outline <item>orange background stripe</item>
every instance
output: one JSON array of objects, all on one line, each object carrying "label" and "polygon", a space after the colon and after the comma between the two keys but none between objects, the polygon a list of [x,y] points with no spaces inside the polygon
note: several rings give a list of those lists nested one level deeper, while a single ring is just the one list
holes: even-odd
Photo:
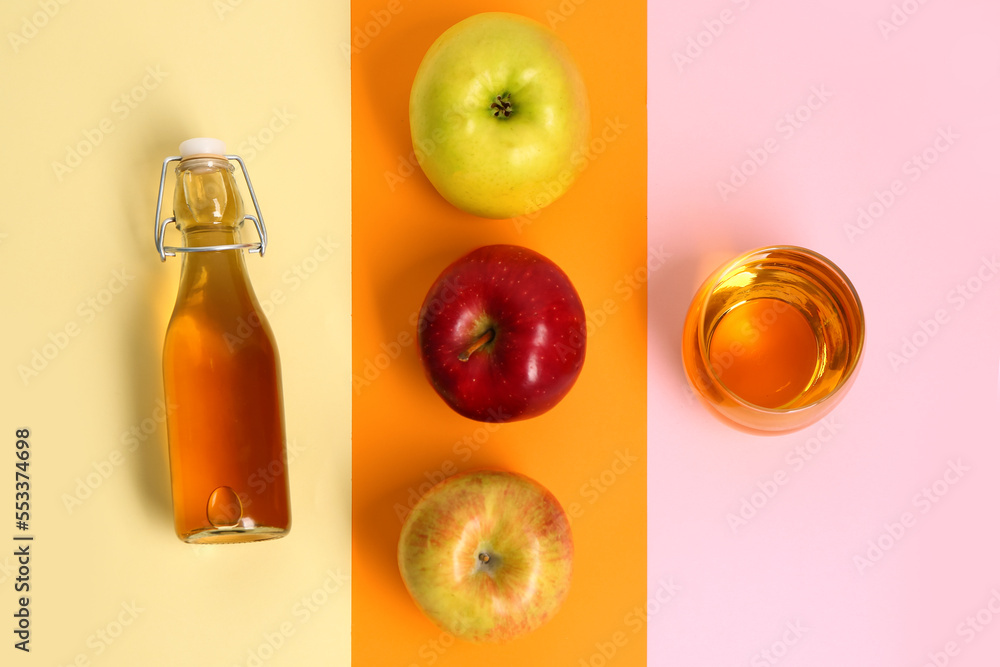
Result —
[{"label": "orange background stripe", "polygon": [[[590,94],[593,138],[587,167],[568,194],[532,219],[488,221],[458,211],[439,196],[412,160],[407,108],[410,84],[424,52],[442,31],[469,15],[498,8],[485,2],[395,2],[361,0],[352,4],[353,352],[353,521],[352,652],[355,665],[584,664],[613,647],[616,665],[645,665],[646,531],[646,44],[645,3],[509,2],[502,8],[552,25],[574,54]],[[395,561],[401,511],[434,480],[453,472],[487,465],[524,473],[550,488],[572,517],[576,554],[573,586],[562,612],[534,634],[501,646],[454,643],[419,612],[403,587]],[[445,266],[474,248],[496,242],[528,246],[553,260],[569,275],[581,297],[590,322],[586,363],[577,384],[555,409],[535,419],[503,425],[480,424],[453,413],[434,392],[423,375],[416,349],[416,314],[430,285]]]}]

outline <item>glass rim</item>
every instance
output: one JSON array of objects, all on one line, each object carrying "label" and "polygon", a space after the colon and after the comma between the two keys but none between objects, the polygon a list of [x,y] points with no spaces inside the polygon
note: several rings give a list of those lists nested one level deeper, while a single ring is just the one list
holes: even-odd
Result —
[{"label": "glass rim", "polygon": [[852,282],[836,263],[820,253],[801,246],[789,245],[771,245],[757,248],[740,254],[721,265],[709,275],[705,282],[712,281],[713,288],[726,276],[756,256],[779,251],[789,252],[808,256],[819,261],[828,268],[844,286],[857,308],[858,316],[858,343],[839,383],[824,395],[804,405],[791,408],[768,408],[747,401],[733,391],[722,381],[711,362],[706,345],[704,314],[714,289],[707,289],[699,308],[701,314],[697,323],[697,340],[699,352],[712,379],[719,389],[739,406],[762,414],[790,415],[811,410],[840,393],[841,389],[853,381],[855,372],[863,355],[866,333],[864,312],[861,300]]},{"label": "glass rim", "polygon": [[183,171],[209,171],[215,168],[224,168],[228,169],[230,173],[235,173],[235,166],[226,157],[210,154],[194,154],[180,159],[174,170],[175,175]]}]

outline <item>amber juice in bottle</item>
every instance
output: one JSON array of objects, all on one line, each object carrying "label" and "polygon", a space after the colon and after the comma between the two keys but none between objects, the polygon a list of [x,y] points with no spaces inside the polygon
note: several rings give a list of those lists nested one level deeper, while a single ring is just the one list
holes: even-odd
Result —
[{"label": "amber juice in bottle", "polygon": [[163,352],[163,370],[166,400],[171,409],[167,419],[172,493],[176,534],[183,540],[194,543],[242,542],[281,537],[290,529],[290,517],[279,359],[274,337],[249,282],[242,248],[198,252],[202,247],[238,245],[244,210],[231,165],[222,155],[197,155],[183,158],[178,167],[174,204],[175,223],[183,235],[185,248],[177,300],[167,330]]}]

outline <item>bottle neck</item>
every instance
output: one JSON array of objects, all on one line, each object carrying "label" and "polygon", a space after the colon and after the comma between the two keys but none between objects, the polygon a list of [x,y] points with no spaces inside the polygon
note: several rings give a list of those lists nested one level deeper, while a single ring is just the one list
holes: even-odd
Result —
[{"label": "bottle neck", "polygon": [[[233,166],[221,156],[190,158],[182,161],[176,171],[177,179],[174,197],[174,213],[178,229],[182,232],[184,246],[194,248],[240,244],[240,231],[244,218],[243,203],[233,175]],[[246,270],[243,250],[231,249],[184,253],[179,299],[199,293],[205,296],[223,297],[227,293],[238,297],[252,292]]]},{"label": "bottle neck", "polygon": [[194,233],[213,230],[223,233],[236,233],[244,218],[243,202],[233,175],[233,167],[224,158],[200,157],[183,160],[176,171],[177,179],[174,196],[174,215],[178,229],[187,236],[192,235],[192,240],[205,238]]},{"label": "bottle neck", "polygon": [[[236,226],[218,225],[211,226],[190,226],[182,232],[184,245],[188,247],[197,248],[216,246],[228,246],[241,243],[240,231]],[[208,251],[196,253],[186,253],[190,255],[205,255],[217,252],[236,252],[230,249],[223,251]]]},{"label": "bottle neck", "polygon": [[[252,292],[244,257],[245,251],[241,249],[231,249],[183,253],[180,292],[189,294],[197,291],[212,290],[218,292],[247,293]],[[231,245],[239,242],[237,233],[212,230],[208,232],[193,232],[185,235],[185,244],[190,247],[203,247],[219,245]]]}]

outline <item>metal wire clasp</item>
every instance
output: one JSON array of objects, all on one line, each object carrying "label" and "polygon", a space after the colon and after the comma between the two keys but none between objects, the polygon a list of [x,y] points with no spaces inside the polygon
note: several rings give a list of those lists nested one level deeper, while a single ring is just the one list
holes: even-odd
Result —
[{"label": "metal wire clasp", "polygon": [[177,221],[173,216],[160,221],[165,180],[169,163],[182,160],[181,156],[172,156],[165,159],[162,166],[154,224],[154,236],[156,247],[162,262],[169,256],[173,257],[179,252],[205,252],[236,249],[246,249],[251,253],[258,253],[263,257],[267,244],[267,236],[266,229],[256,196],[244,161],[237,155],[224,155],[228,161],[236,161],[242,169],[257,216],[245,215],[244,220],[249,220],[253,222],[260,239],[259,243],[242,243],[238,244],[190,247],[164,246],[164,238],[166,226]]}]

